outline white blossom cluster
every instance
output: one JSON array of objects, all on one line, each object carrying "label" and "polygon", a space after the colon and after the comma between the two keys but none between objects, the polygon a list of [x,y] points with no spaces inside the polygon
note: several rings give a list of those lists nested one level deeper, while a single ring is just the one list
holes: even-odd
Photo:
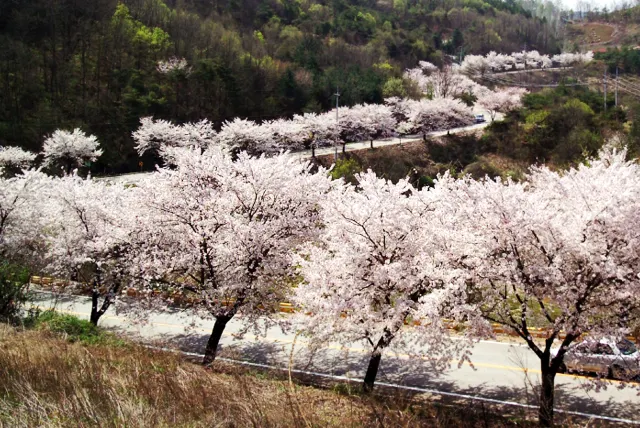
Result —
[{"label": "white blossom cluster", "polygon": [[36,154],[24,150],[18,147],[12,147],[8,146],[6,147],[0,147],[0,170],[18,170],[27,168],[33,164],[36,158]]},{"label": "white blossom cluster", "polygon": [[446,66],[442,69],[439,69],[432,64],[424,61],[420,61],[419,66],[415,68],[406,70],[403,78],[413,81],[422,92],[429,98],[435,99],[442,98],[452,98],[459,97],[465,94],[480,97],[491,91],[489,88],[479,84],[461,72],[461,67],[457,65]]},{"label": "white blossom cluster", "polygon": [[[499,88],[492,90],[475,82],[462,72],[465,66],[452,65],[439,69],[430,63],[421,61],[418,68],[406,70],[404,77],[414,82],[427,97],[436,100],[451,100],[466,95],[475,97],[477,104],[488,110],[493,120],[498,112],[504,113],[519,108],[522,103],[522,97],[527,91],[523,88],[513,87]],[[463,110],[461,106],[449,102],[448,108],[452,113],[453,118],[458,111],[458,117],[465,118],[468,113]],[[472,55],[471,64],[475,61]],[[497,55],[501,57],[507,57],[504,55]],[[485,57],[476,56],[480,59]]]},{"label": "white blossom cluster", "polygon": [[159,73],[166,74],[170,74],[176,72],[181,72],[190,73],[191,69],[188,65],[187,59],[182,58],[173,57],[165,61],[166,60],[159,60],[156,67]]},{"label": "white blossom cluster", "polygon": [[522,96],[527,93],[526,88],[512,87],[507,87],[505,88],[499,88],[494,91],[488,91],[478,98],[477,103],[485,108],[490,114],[493,121],[496,115],[499,111],[505,113],[516,109],[522,107]]},{"label": "white blossom cluster", "polygon": [[65,168],[68,174],[73,166],[77,167],[88,161],[96,161],[103,153],[95,136],[86,134],[80,129],[76,128],[72,133],[64,130],[57,130],[49,137],[45,141],[43,146],[42,155],[45,157],[43,162],[45,166],[52,166],[56,164],[60,164]]},{"label": "white blossom cluster", "polygon": [[204,149],[214,142],[216,138],[216,133],[210,121],[204,120],[194,123],[187,123],[183,125],[177,126],[165,120],[155,120],[150,117],[145,117],[140,119],[141,125],[138,130],[133,133],[133,138],[136,144],[135,147],[140,156],[148,151],[155,151],[161,154],[167,147],[197,147]]}]

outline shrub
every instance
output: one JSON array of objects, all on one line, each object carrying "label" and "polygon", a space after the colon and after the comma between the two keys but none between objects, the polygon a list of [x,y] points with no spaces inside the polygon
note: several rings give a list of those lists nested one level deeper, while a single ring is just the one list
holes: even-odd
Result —
[{"label": "shrub", "polygon": [[471,134],[467,135],[449,135],[442,138],[443,143],[428,143],[429,156],[437,163],[454,163],[463,168],[467,165],[475,161],[479,151],[479,141],[475,135]]},{"label": "shrub", "polygon": [[70,342],[79,342],[85,344],[102,344],[121,345],[125,343],[119,339],[114,335],[107,332],[86,320],[79,319],[78,317],[72,315],[59,313],[54,310],[49,310],[36,314],[33,321],[33,325],[36,329],[49,331],[61,335]]},{"label": "shrub", "polygon": [[28,271],[24,268],[2,261],[0,264],[0,322],[7,322],[14,323],[19,319],[22,307],[29,300],[30,296],[28,292],[29,275]]},{"label": "shrub", "polygon": [[469,174],[475,179],[481,179],[486,177],[493,178],[501,176],[501,171],[491,163],[485,159],[479,159],[479,160],[467,166],[464,170],[464,174]]},{"label": "shrub", "polygon": [[355,183],[355,174],[361,171],[361,167],[357,160],[353,158],[342,158],[337,161],[334,167],[331,171],[331,175],[333,179],[344,178],[348,182]]}]

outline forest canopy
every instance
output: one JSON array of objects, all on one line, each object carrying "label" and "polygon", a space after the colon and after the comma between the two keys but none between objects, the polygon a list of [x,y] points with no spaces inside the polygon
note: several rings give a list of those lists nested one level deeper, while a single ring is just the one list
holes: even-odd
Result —
[{"label": "forest canopy", "polygon": [[[17,146],[39,152],[43,142],[55,129],[81,128],[99,138],[105,153],[92,169],[98,173],[132,171],[139,166],[131,135],[141,117],[152,116],[182,123],[207,118],[216,126],[237,116],[258,121],[327,110],[335,101],[333,95],[339,87],[341,104],[380,103],[386,95],[403,92],[402,72],[423,59],[439,64],[469,53],[483,54],[491,50],[512,52],[527,47],[545,53],[559,53],[557,33],[547,19],[535,17],[516,0],[413,0],[373,1],[219,0],[214,2],[199,0],[98,0],[90,2],[75,0],[36,0],[28,2],[12,1],[0,3],[0,146]],[[174,57],[186,59],[185,67],[165,70],[157,65]],[[145,168],[152,168],[155,159],[143,159]]]}]

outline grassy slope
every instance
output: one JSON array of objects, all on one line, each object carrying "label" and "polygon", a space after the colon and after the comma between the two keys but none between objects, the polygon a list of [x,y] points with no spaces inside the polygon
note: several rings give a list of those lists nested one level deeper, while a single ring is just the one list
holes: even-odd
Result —
[{"label": "grassy slope", "polygon": [[366,397],[351,393],[346,385],[325,389],[299,385],[270,373],[244,371],[217,363],[213,371],[187,361],[174,354],[154,351],[121,341],[87,339],[85,330],[69,337],[78,340],[72,344],[47,328],[35,330],[19,331],[0,323],[0,426],[134,426],[138,427],[179,426],[257,426],[261,427],[326,426],[352,427],[367,426],[413,427],[418,426],[506,426],[522,425],[486,412],[484,407],[448,407],[400,396]]}]

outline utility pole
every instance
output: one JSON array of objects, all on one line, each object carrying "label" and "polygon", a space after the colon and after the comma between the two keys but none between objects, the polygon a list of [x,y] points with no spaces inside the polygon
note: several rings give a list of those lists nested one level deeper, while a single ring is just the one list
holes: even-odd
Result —
[{"label": "utility pole", "polygon": [[615,88],[615,105],[617,108],[618,104],[618,67],[616,67],[616,71]]},{"label": "utility pole", "polygon": [[603,82],[604,88],[604,110],[606,113],[607,109],[607,71],[605,67]]},{"label": "utility pole", "polygon": [[[336,128],[339,132],[339,100],[340,96],[339,87],[337,87],[337,90],[335,94],[336,98]],[[336,132],[335,152],[334,155],[334,162],[337,163],[338,157],[338,132]]]}]

